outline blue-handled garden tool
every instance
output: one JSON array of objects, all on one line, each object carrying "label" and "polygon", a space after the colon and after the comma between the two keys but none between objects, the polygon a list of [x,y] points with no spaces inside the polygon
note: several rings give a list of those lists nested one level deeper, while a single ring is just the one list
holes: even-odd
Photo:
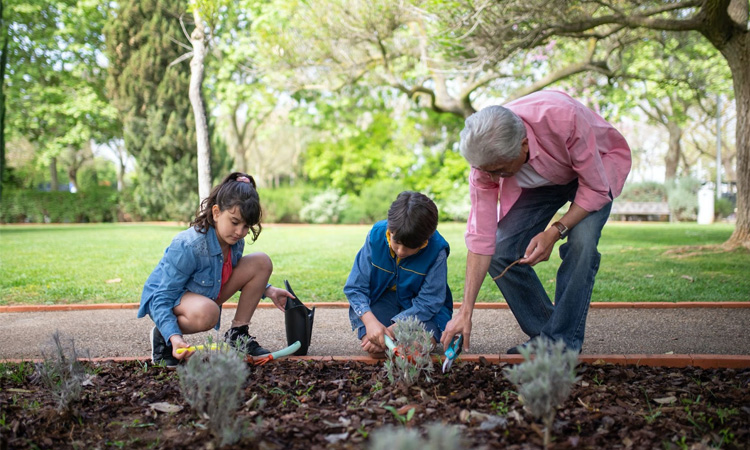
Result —
[{"label": "blue-handled garden tool", "polygon": [[451,367],[454,361],[459,355],[462,351],[463,343],[463,335],[455,335],[450,344],[446,350],[444,355],[446,359],[443,364],[442,369],[443,373],[446,373]]},{"label": "blue-handled garden tool", "polygon": [[255,365],[264,365],[271,361],[276,360],[293,355],[301,346],[301,342],[297,341],[289,346],[285,348],[280,350],[261,357],[253,357],[249,355],[246,357],[246,361]]}]

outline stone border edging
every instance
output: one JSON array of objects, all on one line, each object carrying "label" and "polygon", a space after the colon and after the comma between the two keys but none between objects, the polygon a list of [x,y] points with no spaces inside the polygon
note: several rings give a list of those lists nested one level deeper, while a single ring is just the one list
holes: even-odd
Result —
[{"label": "stone border edging", "polygon": [[[750,368],[750,356],[746,355],[681,354],[645,354],[613,355],[583,354],[578,357],[580,362],[596,365],[601,364],[628,365],[640,366],[681,368],[691,366],[703,368],[720,368],[741,369]],[[475,363],[483,361],[493,364],[517,364],[524,361],[522,355],[489,355],[473,354],[460,357],[458,363],[462,362]],[[286,359],[297,361],[353,361],[368,364],[376,364],[383,361],[366,356],[293,356]],[[151,357],[113,357],[111,358],[91,358],[90,361],[101,362],[111,361],[116,362],[138,361],[149,362]],[[23,361],[40,362],[40,359],[7,359],[0,362],[18,363]]]},{"label": "stone border edging", "polygon": [[[750,308],[750,301],[740,301],[736,302],[591,302],[591,308],[602,309],[666,309],[689,308]],[[0,306],[0,313],[43,312],[120,309],[137,309],[140,305],[136,303],[101,303],[99,304],[76,304],[54,305],[18,305]],[[305,303],[309,307],[337,309],[350,307],[348,302],[320,302],[316,303]],[[476,303],[474,309],[508,309],[507,303]],[[257,308],[275,308],[274,303],[260,303]],[[237,307],[237,303],[226,303],[223,308],[233,309]],[[454,303],[454,309],[460,308],[462,303]]]}]

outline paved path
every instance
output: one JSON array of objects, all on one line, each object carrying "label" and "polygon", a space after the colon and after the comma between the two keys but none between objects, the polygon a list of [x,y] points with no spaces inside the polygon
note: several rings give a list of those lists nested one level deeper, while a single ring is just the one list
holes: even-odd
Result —
[{"label": "paved path", "polygon": [[[750,355],[750,308],[637,308],[615,309],[591,308],[582,354],[691,354]],[[76,349],[84,356],[95,358],[124,357],[145,357],[150,355],[149,332],[153,322],[148,318],[136,319],[136,309],[114,309],[53,312],[0,312],[0,359],[18,359],[41,358],[43,349],[51,343],[51,336],[57,329],[63,337],[74,338]],[[527,340],[508,309],[476,309],[474,315],[471,353],[494,355],[504,354],[507,349]],[[363,355],[355,335],[350,329],[346,308],[317,308],[309,355],[331,355],[342,356]],[[262,308],[257,311],[250,329],[264,347],[275,350],[286,346],[283,314],[276,309]],[[222,335],[234,315],[234,309],[225,308],[222,317]],[[189,339],[191,343],[203,343],[209,333],[203,333]]]}]

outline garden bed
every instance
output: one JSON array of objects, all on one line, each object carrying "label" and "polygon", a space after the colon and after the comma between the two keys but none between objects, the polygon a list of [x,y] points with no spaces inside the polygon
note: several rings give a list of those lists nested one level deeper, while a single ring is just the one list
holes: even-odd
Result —
[{"label": "garden bed", "polygon": [[[371,365],[359,362],[279,361],[263,366],[252,366],[244,391],[244,403],[238,414],[246,422],[248,435],[232,448],[278,448],[309,449],[367,447],[384,425],[422,430],[434,422],[456,425],[466,447],[512,448],[542,448],[541,425],[528,416],[502,371],[504,364],[457,362],[449,374],[443,375],[436,363],[435,381],[408,388],[390,385],[381,364]],[[747,448],[750,437],[750,370],[674,368],[580,364],[581,378],[555,418],[553,448]],[[72,414],[59,414],[54,397],[35,381],[32,364],[0,363],[0,448],[213,448],[216,441],[207,427],[207,419],[196,417],[180,393],[178,372],[138,362],[109,362],[85,363],[90,374],[81,399],[73,404]]]}]

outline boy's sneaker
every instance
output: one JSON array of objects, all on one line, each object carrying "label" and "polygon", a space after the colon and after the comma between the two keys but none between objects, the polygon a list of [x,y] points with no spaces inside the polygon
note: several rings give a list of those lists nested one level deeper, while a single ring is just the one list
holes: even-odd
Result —
[{"label": "boy's sneaker", "polygon": [[248,334],[248,325],[243,325],[243,326],[231,328],[225,333],[224,340],[232,347],[242,352],[254,357],[268,355],[266,354],[272,353],[259,345],[254,337]]},{"label": "boy's sneaker", "polygon": [[154,326],[151,331],[152,362],[155,365],[163,365],[168,368],[176,368],[181,361],[173,357],[171,345],[169,346],[156,326]]}]

